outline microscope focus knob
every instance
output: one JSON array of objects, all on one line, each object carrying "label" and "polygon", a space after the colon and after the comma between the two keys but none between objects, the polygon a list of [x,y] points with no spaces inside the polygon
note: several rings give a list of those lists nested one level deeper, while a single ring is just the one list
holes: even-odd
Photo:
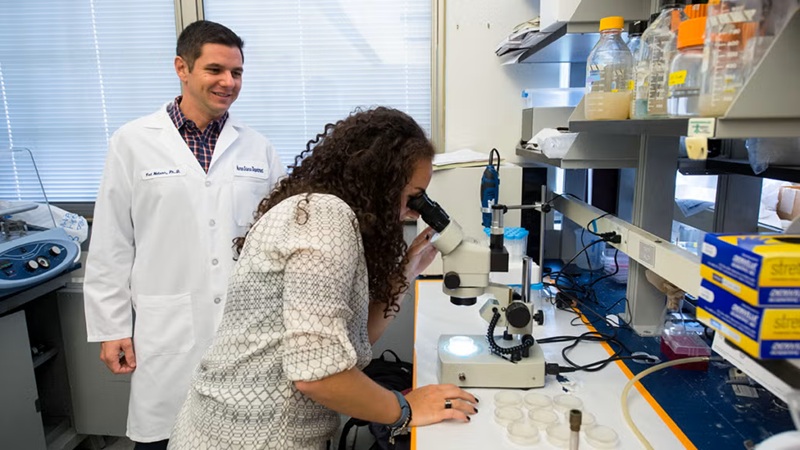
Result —
[{"label": "microscope focus knob", "polygon": [[512,302],[506,309],[505,313],[507,322],[512,326],[518,328],[522,328],[528,325],[531,319],[531,314],[526,303],[518,302]]},{"label": "microscope focus knob", "polygon": [[460,281],[460,276],[455,272],[448,272],[444,277],[443,281],[445,286],[449,289],[455,289],[459,288],[461,284]]}]

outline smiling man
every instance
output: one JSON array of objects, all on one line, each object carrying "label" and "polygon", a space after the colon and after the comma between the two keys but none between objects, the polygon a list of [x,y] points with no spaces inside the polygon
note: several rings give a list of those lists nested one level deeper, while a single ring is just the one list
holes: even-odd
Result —
[{"label": "smiling man", "polygon": [[110,139],[105,169],[96,204],[84,286],[88,341],[101,343],[101,359],[115,375],[132,373],[127,433],[139,449],[165,449],[178,412],[186,396],[194,369],[211,343],[223,313],[228,277],[233,266],[233,239],[245,234],[260,199],[265,197],[284,172],[272,146],[266,138],[234,118],[227,111],[241,92],[243,69],[243,40],[228,28],[214,22],[199,21],[187,26],[178,39],[174,66],[181,83],[181,95],[152,114],[123,125]]}]

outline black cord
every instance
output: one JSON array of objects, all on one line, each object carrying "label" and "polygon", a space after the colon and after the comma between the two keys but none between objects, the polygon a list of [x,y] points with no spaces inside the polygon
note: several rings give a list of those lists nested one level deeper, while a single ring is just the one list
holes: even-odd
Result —
[{"label": "black cord", "polygon": [[532,336],[527,334],[522,337],[522,341],[520,345],[505,348],[498,346],[494,339],[494,331],[497,323],[501,317],[501,315],[496,307],[492,309],[493,315],[490,321],[486,336],[491,350],[498,355],[510,355],[510,361],[516,363],[516,361],[520,360],[522,354],[525,350],[530,348],[535,344],[535,340]]}]

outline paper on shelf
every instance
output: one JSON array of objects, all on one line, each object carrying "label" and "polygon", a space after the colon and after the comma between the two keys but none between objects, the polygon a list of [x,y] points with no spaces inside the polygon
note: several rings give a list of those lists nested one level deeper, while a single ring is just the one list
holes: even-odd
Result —
[{"label": "paper on shelf", "polygon": [[455,151],[435,154],[433,162],[433,170],[439,170],[460,167],[474,167],[487,165],[489,160],[489,152],[483,153],[470,149],[463,149]]}]

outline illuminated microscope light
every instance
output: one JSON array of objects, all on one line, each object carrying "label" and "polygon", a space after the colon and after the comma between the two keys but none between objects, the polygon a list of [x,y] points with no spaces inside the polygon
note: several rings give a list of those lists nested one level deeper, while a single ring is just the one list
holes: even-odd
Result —
[{"label": "illuminated microscope light", "polygon": [[472,338],[465,336],[455,336],[450,338],[446,346],[446,350],[453,355],[464,357],[472,355],[478,352],[480,348],[477,346]]}]

